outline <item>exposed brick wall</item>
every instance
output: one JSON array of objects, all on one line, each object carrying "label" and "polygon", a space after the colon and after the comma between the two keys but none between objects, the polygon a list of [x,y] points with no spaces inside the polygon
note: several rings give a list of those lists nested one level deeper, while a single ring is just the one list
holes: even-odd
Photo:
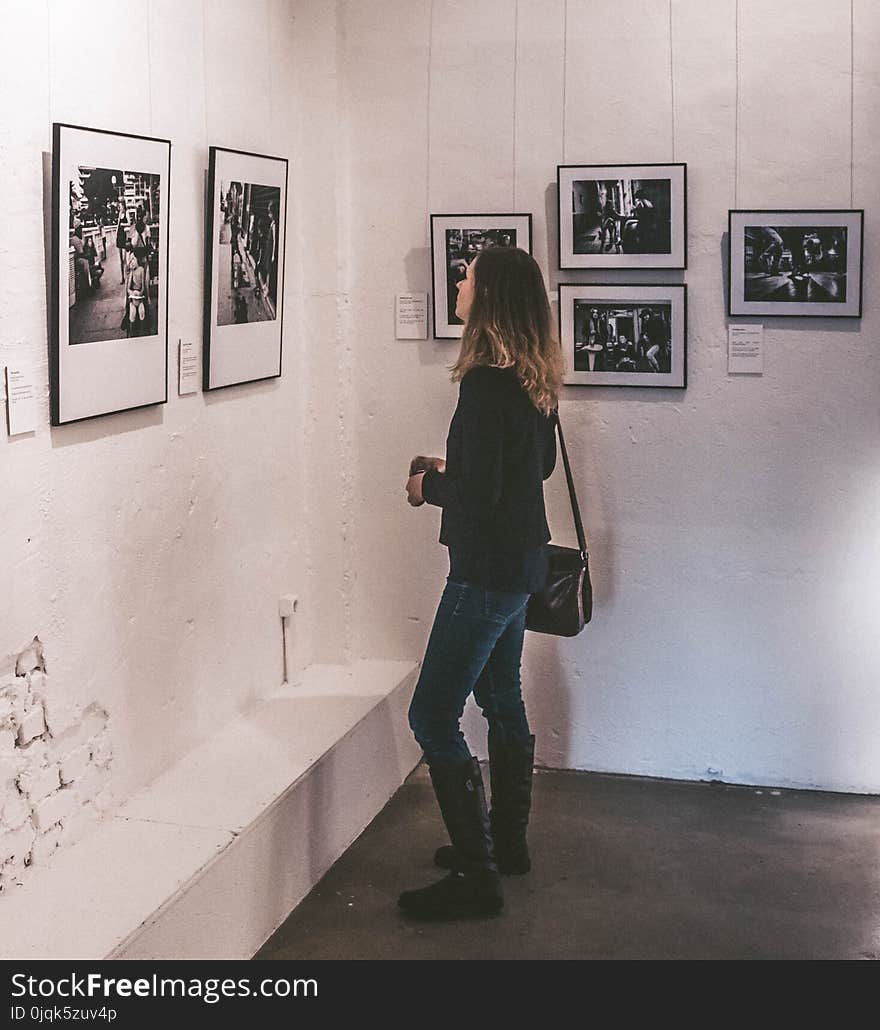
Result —
[{"label": "exposed brick wall", "polygon": [[14,657],[14,665],[0,677],[0,892],[20,881],[30,867],[46,863],[57,848],[74,842],[100,817],[102,794],[109,781],[112,758],[107,712],[95,702],[84,707],[69,702],[48,675],[41,641],[37,637]]}]

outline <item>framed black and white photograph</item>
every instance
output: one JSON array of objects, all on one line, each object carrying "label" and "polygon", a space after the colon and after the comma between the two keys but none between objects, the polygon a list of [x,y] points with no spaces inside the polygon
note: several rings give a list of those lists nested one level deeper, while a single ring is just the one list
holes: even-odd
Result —
[{"label": "framed black and white photograph", "polygon": [[859,210],[731,210],[729,214],[729,300],[728,311],[731,316],[861,317],[863,238],[864,211]]},{"label": "framed black and white photograph", "polygon": [[560,338],[566,360],[565,384],[595,386],[686,387],[686,349],[687,327],[686,286],[681,284],[649,285],[643,284],[609,285],[559,284]]},{"label": "framed black and white photograph", "polygon": [[509,246],[518,247],[532,254],[531,214],[431,214],[434,337],[438,339],[459,339],[464,325],[455,312],[458,293],[457,285],[465,276],[468,264],[484,249],[495,246]]},{"label": "framed black and white photograph", "polygon": [[50,350],[51,419],[54,426],[167,401],[168,233],[170,166],[170,141],[54,122],[53,127],[52,234],[52,280]]},{"label": "framed black and white photograph", "polygon": [[675,163],[632,165],[563,165],[557,166],[559,269],[685,269],[687,256],[686,192],[686,164]]},{"label": "framed black and white photograph", "polygon": [[282,322],[288,165],[287,159],[211,146],[209,154],[204,330],[203,385],[208,390],[281,376],[282,344]]}]

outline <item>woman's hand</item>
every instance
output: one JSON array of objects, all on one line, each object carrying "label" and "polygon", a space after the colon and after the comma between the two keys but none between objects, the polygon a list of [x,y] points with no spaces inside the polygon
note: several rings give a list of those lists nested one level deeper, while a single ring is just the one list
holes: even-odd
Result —
[{"label": "woman's hand", "polygon": [[422,455],[418,455],[411,460],[410,467],[410,476],[429,469],[433,469],[441,473],[445,472],[446,467],[446,463],[444,459],[437,457],[427,457]]},{"label": "woman's hand", "polygon": [[406,484],[406,488],[408,503],[412,506],[419,506],[425,502],[422,492],[422,480],[425,472],[420,472],[409,477]]}]

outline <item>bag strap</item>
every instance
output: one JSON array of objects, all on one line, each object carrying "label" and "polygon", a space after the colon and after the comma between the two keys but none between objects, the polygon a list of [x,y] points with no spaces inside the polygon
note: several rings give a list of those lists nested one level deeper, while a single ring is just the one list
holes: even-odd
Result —
[{"label": "bag strap", "polygon": [[555,427],[558,434],[560,446],[575,525],[579,547],[582,557],[586,559],[588,554],[586,541],[568,456],[557,408],[555,415]]}]

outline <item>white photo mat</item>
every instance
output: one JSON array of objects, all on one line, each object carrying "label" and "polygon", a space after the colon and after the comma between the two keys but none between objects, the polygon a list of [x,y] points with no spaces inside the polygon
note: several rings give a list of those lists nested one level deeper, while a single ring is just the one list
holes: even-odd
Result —
[{"label": "white photo mat", "polygon": [[[281,376],[287,203],[288,159],[253,154],[211,146],[209,159],[208,214],[206,221],[206,269],[204,315],[203,388],[207,390]],[[280,196],[277,217],[277,294],[275,319],[218,326],[218,280],[228,272],[221,260],[220,229],[225,219],[220,205],[221,183],[237,182],[278,188]]]},{"label": "white photo mat", "polygon": [[[583,284],[559,284],[559,313],[560,339],[566,362],[565,385],[659,387],[686,388],[687,365],[686,352],[687,324],[687,287],[682,284],[587,285]],[[669,305],[671,310],[671,366],[669,372],[631,372],[574,370],[575,337],[575,304],[579,300],[591,305],[636,306]]]},{"label": "white photo mat", "polygon": [[[562,165],[557,167],[559,269],[685,269],[687,261],[686,165],[681,163],[666,164],[602,165]],[[670,252],[666,254],[609,253],[579,254],[574,253],[574,232],[572,199],[574,181],[605,181],[619,179],[668,179],[670,183],[670,205],[671,231]]]},{"label": "white photo mat", "polygon": [[[766,210],[755,209],[751,210],[730,210],[729,215],[728,240],[728,312],[731,316],[772,317],[861,317],[862,301],[864,214],[863,210]],[[746,300],[745,229],[752,226],[825,228],[842,227],[847,229],[846,298],[843,302]]]},{"label": "white photo mat", "polygon": [[[167,401],[167,307],[170,180],[170,141],[139,137],[59,123],[53,125],[53,238],[52,425],[59,425]],[[77,177],[79,167],[117,169],[159,176],[159,275],[157,321],[158,335],[71,344],[69,329],[70,182]],[[119,271],[110,261],[104,273],[112,281]],[[121,304],[118,316],[121,320],[125,310]]]},{"label": "white photo mat", "polygon": [[450,230],[488,230],[499,231],[512,230],[516,232],[515,246],[532,254],[532,237],[531,214],[431,214],[433,307],[434,339],[460,339],[464,326],[450,321],[447,308],[448,288],[446,233]]}]

